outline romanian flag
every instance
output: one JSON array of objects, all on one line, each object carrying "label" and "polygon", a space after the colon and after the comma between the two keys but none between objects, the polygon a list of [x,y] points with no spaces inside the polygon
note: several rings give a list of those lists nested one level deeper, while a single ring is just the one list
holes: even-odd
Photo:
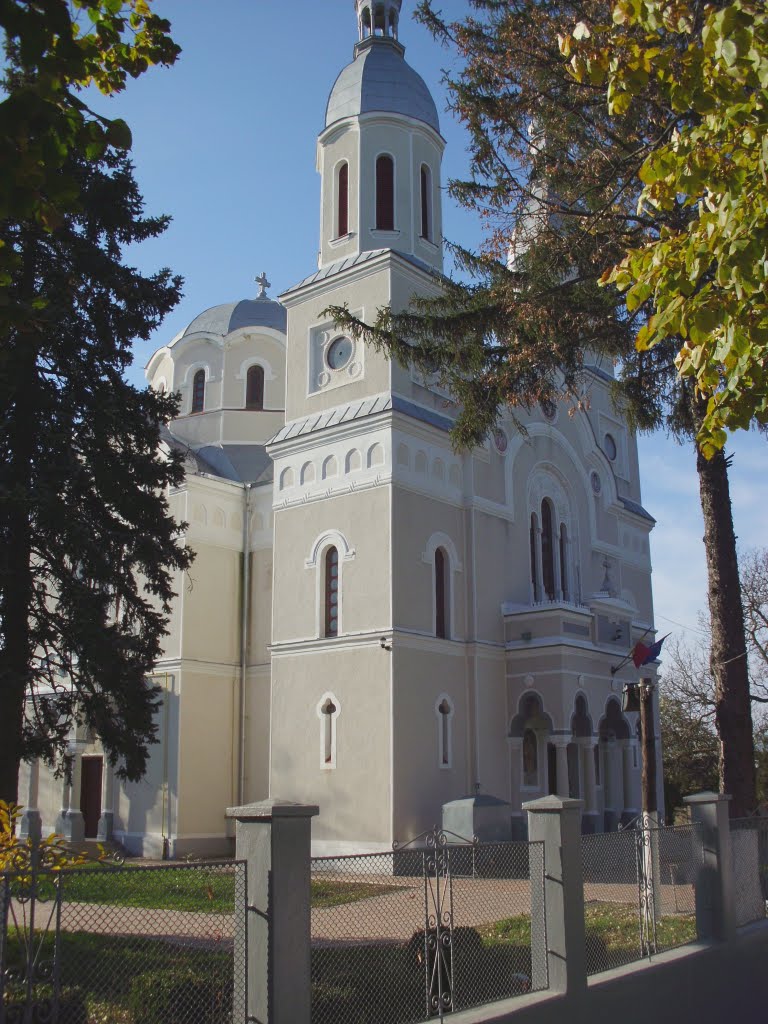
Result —
[{"label": "romanian flag", "polygon": [[667,634],[649,647],[641,642],[636,644],[631,653],[632,660],[635,667],[639,668],[655,660],[659,655],[664,642],[670,634]]}]

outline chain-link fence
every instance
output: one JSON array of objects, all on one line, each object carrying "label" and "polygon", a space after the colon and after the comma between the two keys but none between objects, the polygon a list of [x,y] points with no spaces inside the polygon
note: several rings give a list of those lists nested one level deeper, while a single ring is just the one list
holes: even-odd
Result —
[{"label": "chain-link fence", "polygon": [[618,832],[584,836],[582,842],[584,880],[587,970],[590,976],[696,940],[695,887],[701,862],[701,848],[696,825],[647,829],[633,828]]},{"label": "chain-link fence", "polygon": [[732,819],[730,825],[735,891],[736,921],[738,926],[765,919],[768,906],[768,818],[752,818]]},{"label": "chain-link fence", "polygon": [[451,845],[437,832],[428,845],[369,855],[312,859],[312,1024],[406,1024],[547,986],[542,844],[514,843]]},{"label": "chain-link fence", "polygon": [[246,882],[245,865],[235,862],[146,867],[94,867],[1,876],[0,895],[0,1024],[42,1020],[66,1024],[231,1024],[245,1019],[245,932]]}]

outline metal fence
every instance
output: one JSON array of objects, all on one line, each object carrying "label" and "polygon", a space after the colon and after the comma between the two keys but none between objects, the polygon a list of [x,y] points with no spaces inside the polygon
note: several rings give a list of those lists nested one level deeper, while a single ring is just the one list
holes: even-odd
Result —
[{"label": "metal fence", "polygon": [[765,919],[768,905],[768,818],[753,818],[732,819],[730,825],[735,891],[736,922],[738,926]]},{"label": "metal fence", "polygon": [[466,844],[443,832],[433,832],[389,853],[312,859],[312,1024],[409,1024],[548,986],[544,907],[544,855],[542,843]]},{"label": "metal fence", "polygon": [[696,940],[695,887],[701,863],[701,848],[698,826],[686,825],[645,829],[639,827],[617,832],[584,836],[582,842],[584,881],[587,971],[593,975]]},{"label": "metal fence", "polygon": [[0,875],[0,1024],[159,1024],[227,1024],[245,1019],[245,938],[246,876],[244,863],[225,862],[147,867],[102,867]]}]

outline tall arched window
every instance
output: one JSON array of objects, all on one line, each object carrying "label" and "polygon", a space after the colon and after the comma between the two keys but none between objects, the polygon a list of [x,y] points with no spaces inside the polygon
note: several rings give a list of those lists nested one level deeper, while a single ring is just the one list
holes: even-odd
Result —
[{"label": "tall arched window", "polygon": [[541,539],[542,575],[544,593],[549,600],[555,600],[555,568],[552,505],[548,499],[543,499],[541,507],[542,534]]},{"label": "tall arched window", "polygon": [[325,555],[325,577],[324,581],[325,599],[324,634],[327,637],[338,637],[339,625],[339,556],[337,547],[329,547]]},{"label": "tall arched window", "polygon": [[560,587],[563,600],[569,600],[569,593],[567,563],[568,549],[567,526],[561,522],[559,538],[560,583]]},{"label": "tall arched window", "polygon": [[445,697],[437,704],[438,720],[438,761],[440,768],[450,768],[452,763],[452,724],[453,708],[449,699]]},{"label": "tall arched window", "polygon": [[193,413],[198,413],[204,411],[205,399],[205,369],[199,369],[195,374],[193,380],[191,411]]},{"label": "tall arched window", "polygon": [[539,600],[537,574],[537,537],[538,527],[536,514],[532,512],[530,523],[530,556],[531,578],[533,601]]},{"label": "tall arched window", "polygon": [[450,589],[449,568],[449,560],[444,550],[439,547],[435,551],[434,562],[435,610],[435,635],[440,638],[449,638]]},{"label": "tall arched window", "polygon": [[323,764],[330,765],[333,760],[334,734],[334,716],[337,709],[331,698],[328,698],[324,703],[321,709],[323,717]]},{"label": "tall arched window", "polygon": [[431,173],[429,169],[426,165],[422,165],[420,173],[421,217],[421,237],[427,240],[431,240]]},{"label": "tall arched window", "polygon": [[262,410],[264,405],[264,369],[259,365],[253,365],[247,370],[246,389],[246,408],[250,410]]},{"label": "tall arched window", "polygon": [[380,230],[394,230],[394,161],[389,155],[382,155],[377,158],[376,165],[376,228]]},{"label": "tall arched window", "polygon": [[347,235],[349,231],[348,211],[349,205],[349,197],[348,193],[349,179],[349,165],[345,162],[340,165],[338,172],[337,185],[337,237],[342,237]]}]

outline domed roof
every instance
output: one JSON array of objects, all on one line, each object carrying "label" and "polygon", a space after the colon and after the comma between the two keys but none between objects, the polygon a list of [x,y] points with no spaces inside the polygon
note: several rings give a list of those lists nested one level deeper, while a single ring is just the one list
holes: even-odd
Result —
[{"label": "domed roof", "polygon": [[286,309],[278,302],[265,297],[251,300],[243,300],[215,306],[210,308],[197,316],[179,336],[184,337],[199,332],[218,335],[223,337],[243,327],[265,327],[286,333],[287,315]]},{"label": "domed roof", "polygon": [[341,119],[371,112],[389,112],[405,115],[425,123],[439,133],[439,119],[434,101],[425,82],[404,60],[402,46],[393,40],[379,37],[369,37],[357,45],[355,60],[341,71],[332,89],[327,106],[325,123],[327,127]]}]

